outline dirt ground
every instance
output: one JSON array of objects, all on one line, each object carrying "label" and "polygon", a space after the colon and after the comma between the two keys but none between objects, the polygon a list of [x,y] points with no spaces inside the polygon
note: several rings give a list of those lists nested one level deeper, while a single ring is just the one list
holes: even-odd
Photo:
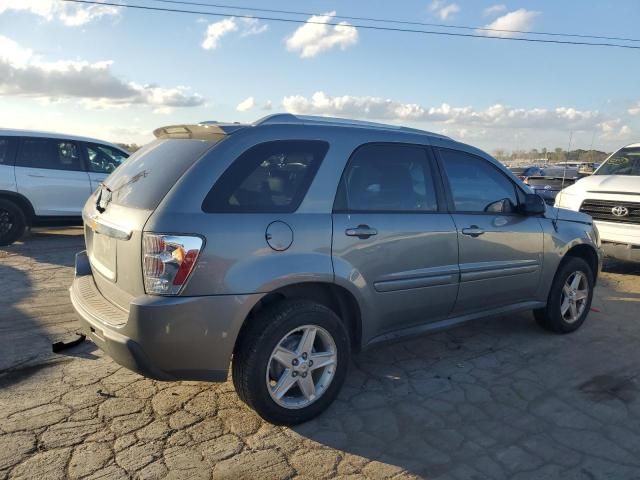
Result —
[{"label": "dirt ground", "polygon": [[195,382],[170,383],[151,381],[119,367],[88,342],[60,354],[51,353],[51,341],[72,339],[77,326],[67,292],[73,273],[74,253],[83,248],[81,228],[37,230],[22,242],[0,250],[0,478],[177,478],[254,478],[265,479],[314,478],[581,479],[640,479],[640,266],[608,262],[601,276],[591,314],[581,331],[560,337],[540,330],[529,313],[493,318],[444,332],[382,347],[353,358],[344,389],[332,407],[317,419],[294,429],[267,425],[237,399],[230,382],[215,384]]}]

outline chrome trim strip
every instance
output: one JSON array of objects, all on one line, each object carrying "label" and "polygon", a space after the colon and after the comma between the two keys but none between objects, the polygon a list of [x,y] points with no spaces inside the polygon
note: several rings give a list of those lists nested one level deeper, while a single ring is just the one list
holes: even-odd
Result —
[{"label": "chrome trim strip", "polygon": [[84,223],[97,233],[111,237],[120,240],[129,240],[132,235],[132,231],[103,219],[100,218],[96,215],[88,215],[83,213],[83,219]]}]

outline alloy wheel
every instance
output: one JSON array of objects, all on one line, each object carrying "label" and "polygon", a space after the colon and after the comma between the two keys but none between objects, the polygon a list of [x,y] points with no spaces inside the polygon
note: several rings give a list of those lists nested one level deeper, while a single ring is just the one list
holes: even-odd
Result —
[{"label": "alloy wheel", "polygon": [[267,365],[266,378],[267,386],[270,396],[279,406],[289,409],[296,409],[305,408],[322,396],[327,390],[333,379],[336,369],[338,357],[335,341],[325,329],[315,325],[304,325],[288,332],[278,343],[271,354]]},{"label": "alloy wheel", "polygon": [[581,317],[586,307],[589,294],[589,284],[586,276],[582,271],[577,271],[568,276],[563,288],[560,306],[562,318],[568,323],[574,323]]},{"label": "alloy wheel", "polygon": [[13,226],[13,221],[9,211],[0,208],[0,235],[3,235],[9,232]]}]

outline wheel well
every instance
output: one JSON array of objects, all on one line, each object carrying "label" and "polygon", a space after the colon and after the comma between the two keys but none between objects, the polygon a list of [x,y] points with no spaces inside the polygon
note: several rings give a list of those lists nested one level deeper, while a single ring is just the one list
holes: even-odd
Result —
[{"label": "wheel well", "polygon": [[20,194],[15,192],[5,191],[0,191],[0,198],[9,200],[14,202],[21,207],[25,214],[27,219],[28,224],[31,225],[35,216],[35,212],[31,203],[27,198]]},{"label": "wheel well", "polygon": [[355,298],[348,290],[335,284],[318,282],[307,282],[283,287],[267,294],[255,305],[245,319],[234,345],[234,354],[237,347],[241,344],[243,335],[249,325],[258,318],[258,313],[265,308],[276,304],[284,300],[295,299],[304,299],[314,301],[331,309],[347,326],[353,351],[360,351],[361,327],[361,318],[360,309]]},{"label": "wheel well", "polygon": [[567,251],[564,258],[571,257],[576,257],[581,258],[587,262],[591,268],[594,278],[594,284],[597,279],[598,271],[598,256],[595,250],[592,246],[584,244],[580,244],[573,247]]}]

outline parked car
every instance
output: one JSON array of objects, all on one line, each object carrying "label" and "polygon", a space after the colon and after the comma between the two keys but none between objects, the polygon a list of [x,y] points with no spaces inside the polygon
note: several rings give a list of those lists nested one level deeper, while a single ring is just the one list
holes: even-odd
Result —
[{"label": "parked car", "polygon": [[588,313],[600,264],[599,240],[589,215],[547,207],[500,163],[482,151],[443,136],[413,129],[353,121],[279,114],[249,125],[223,124],[173,126],[156,130],[157,140],[131,156],[87,202],[84,209],[86,250],[76,256],[76,275],[69,294],[87,335],[119,364],[153,378],[225,381],[231,360],[233,380],[238,396],[269,422],[295,425],[319,414],[334,400],[345,378],[350,354],[380,343],[447,328],[487,316],[532,310],[541,326],[560,334],[580,328]]},{"label": "parked car", "polygon": [[556,199],[556,206],[586,213],[593,217],[600,233],[604,250],[607,255],[622,260],[640,262],[640,142],[622,148],[613,154],[590,176],[584,178],[562,191]]},{"label": "parked car", "polygon": [[537,175],[532,175],[523,180],[525,184],[529,185],[533,192],[541,196],[547,204],[554,205],[555,199],[557,195],[560,191],[576,182],[582,175],[576,170],[565,169],[563,168],[552,167],[541,169]]},{"label": "parked car", "polygon": [[60,224],[81,223],[81,211],[88,197],[113,170],[129,156],[127,152],[114,145],[95,139],[42,132],[0,129],[0,245],[8,245],[19,239],[28,227],[41,224],[55,225]]}]

